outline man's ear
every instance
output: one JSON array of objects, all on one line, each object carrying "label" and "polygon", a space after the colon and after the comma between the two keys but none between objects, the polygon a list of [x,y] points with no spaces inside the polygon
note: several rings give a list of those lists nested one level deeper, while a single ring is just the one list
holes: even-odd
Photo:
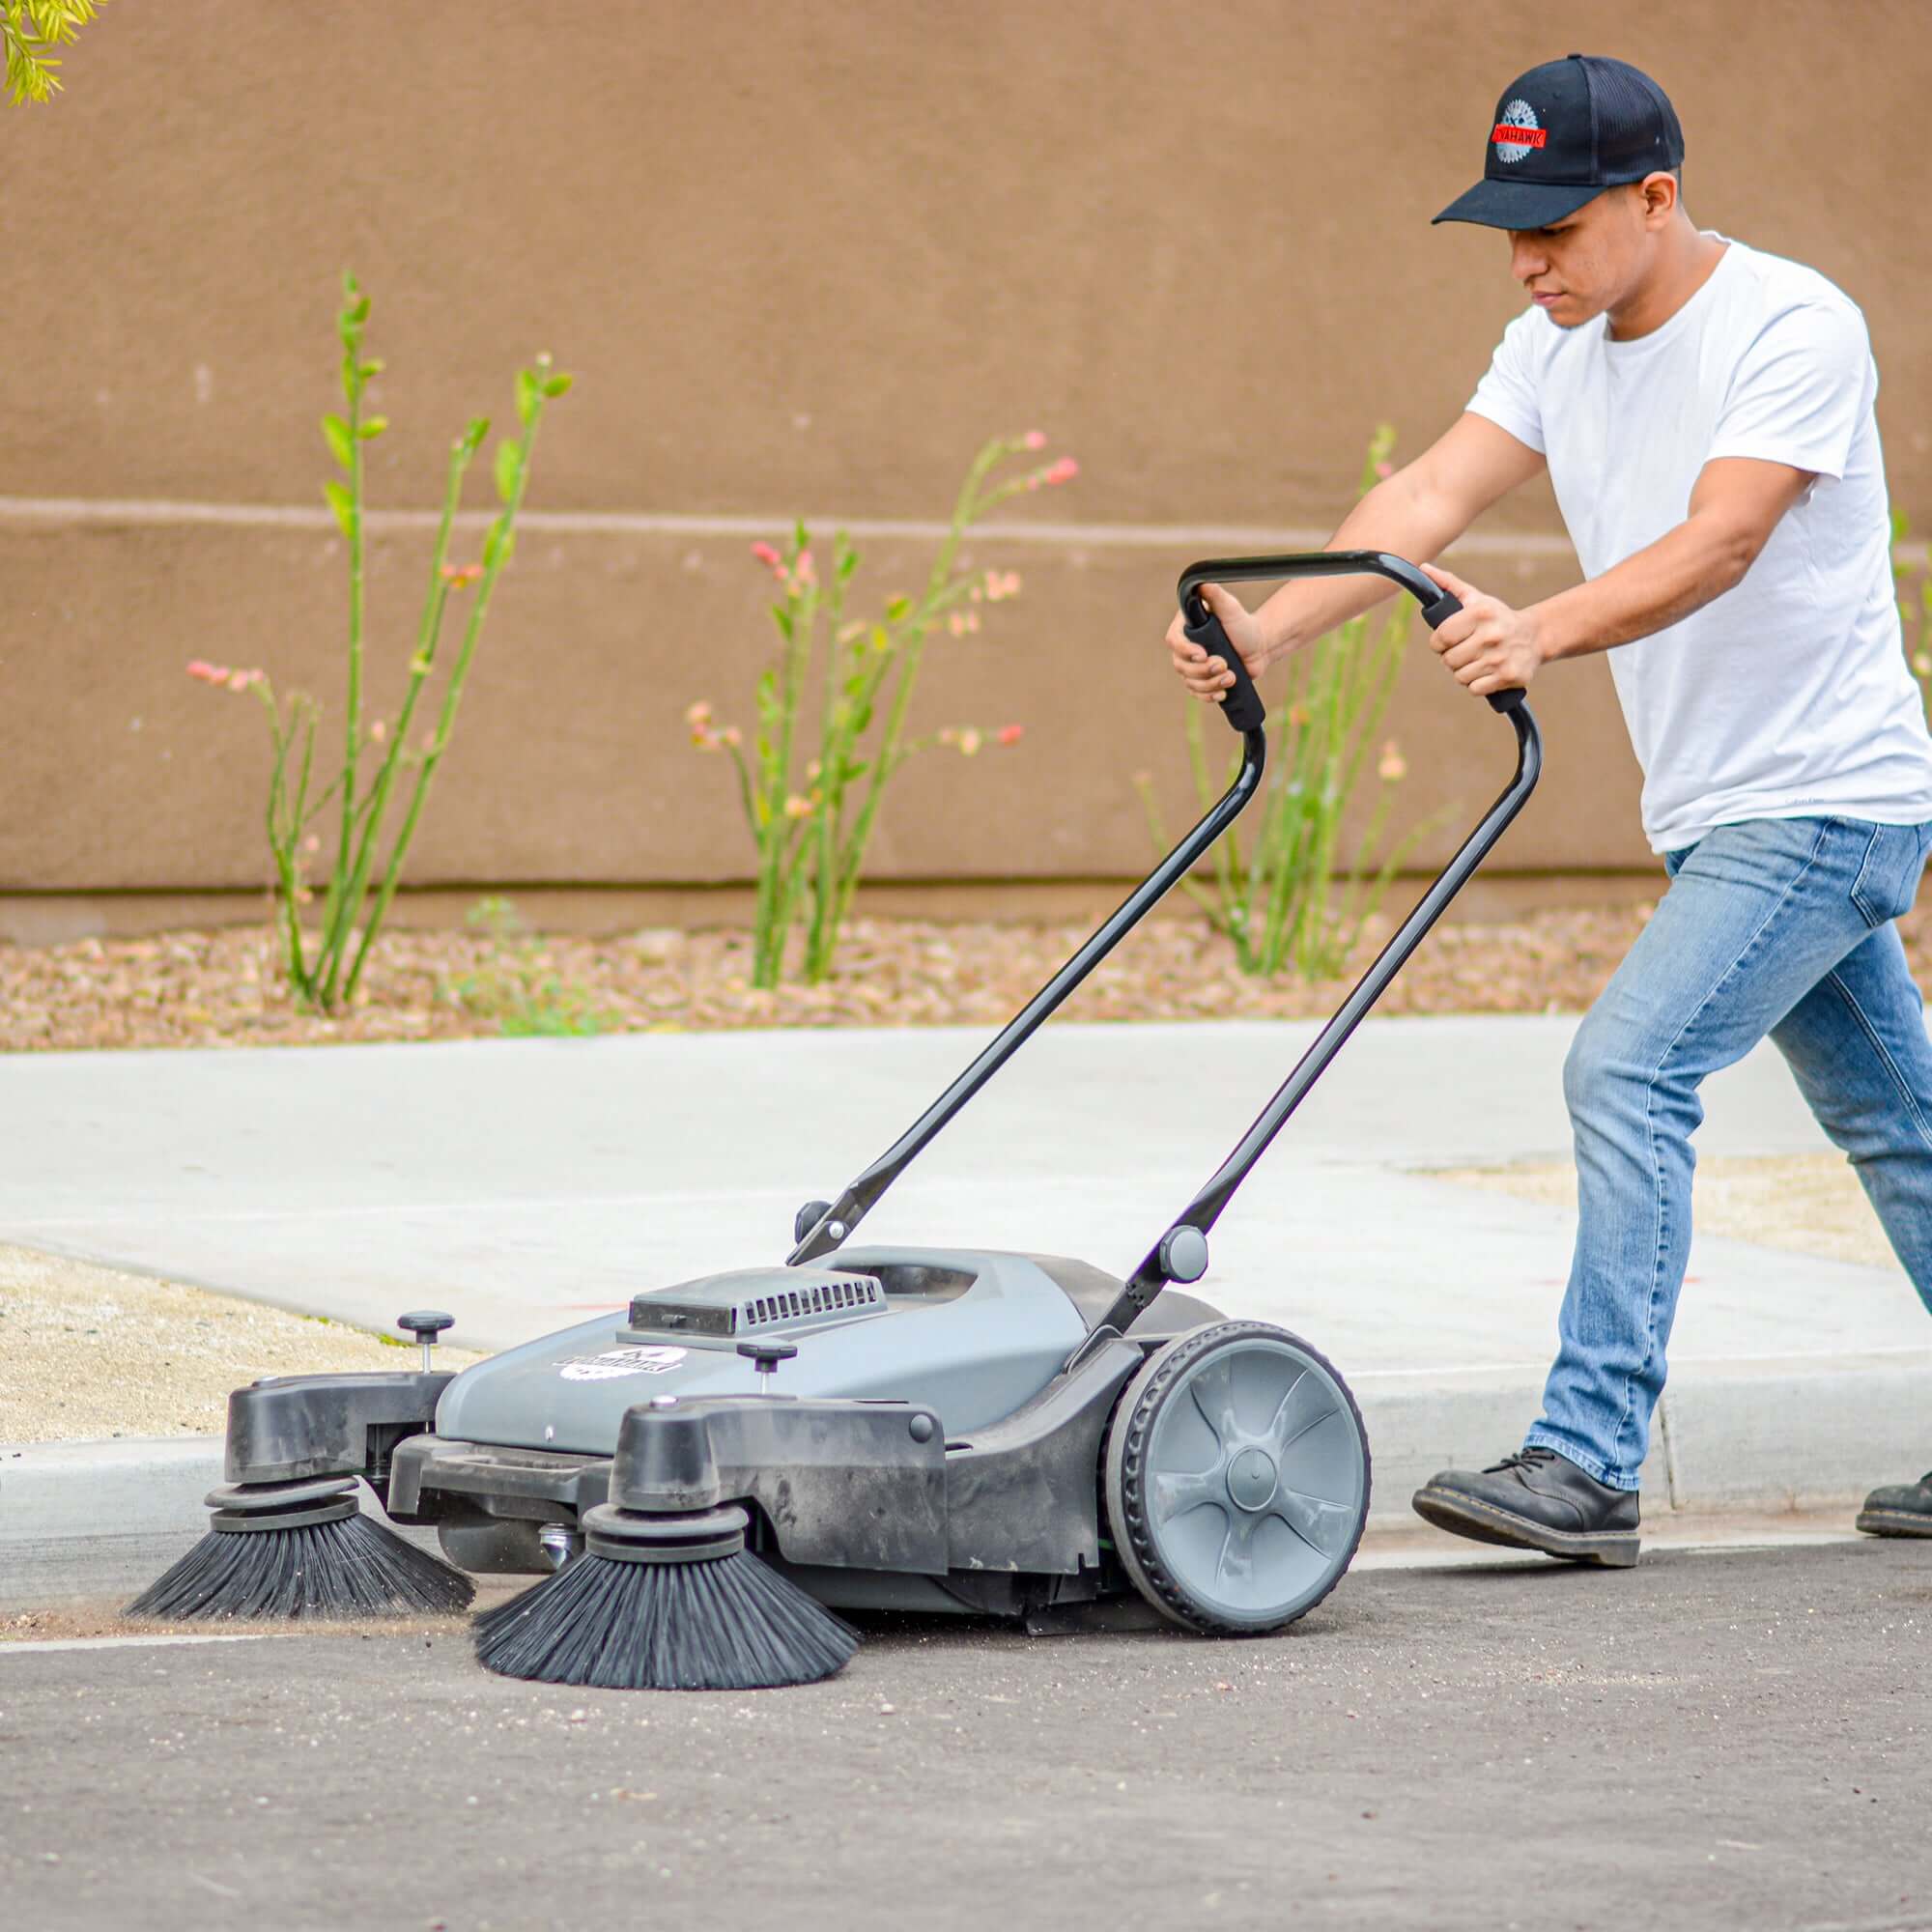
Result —
[{"label": "man's ear", "polygon": [[1635,191],[1640,199],[1643,226],[1654,232],[1662,229],[1675,216],[1680,205],[1679,182],[1674,174],[1657,170],[1635,185]]}]

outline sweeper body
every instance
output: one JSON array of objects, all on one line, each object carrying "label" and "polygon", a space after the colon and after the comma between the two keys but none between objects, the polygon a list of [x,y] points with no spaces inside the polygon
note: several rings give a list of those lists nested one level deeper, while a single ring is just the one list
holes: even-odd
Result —
[{"label": "sweeper body", "polygon": [[[490,1668],[545,1682],[724,1689],[808,1681],[838,1669],[857,1642],[836,1609],[877,1608],[1007,1615],[1045,1628],[1104,1619],[1122,1599],[1197,1633],[1256,1634],[1292,1624],[1334,1589],[1356,1550],[1371,1501],[1371,1450],[1343,1377],[1312,1345],[1283,1327],[1228,1318],[1182,1291],[1208,1270],[1208,1235],[1260,1154],[1528,797],[1540,770],[1540,740],[1519,691],[1488,697],[1515,727],[1517,774],[1225,1161],[1126,1276],[1071,1258],[987,1250],[848,1245],[859,1223],[915,1156],[1221,835],[1260,788],[1268,747],[1262,702],[1200,592],[1205,582],[1375,572],[1411,591],[1434,625],[1461,608],[1411,563],[1380,553],[1326,553],[1198,563],[1179,582],[1190,632],[1236,673],[1224,713],[1242,740],[1230,790],[902,1137],[838,1196],[801,1208],[788,1259],[638,1293],[619,1321],[603,1316],[447,1376],[429,1361],[444,1315],[404,1317],[426,1346],[415,1374],[281,1378],[234,1393],[214,1532],[135,1607],[236,1614],[227,1543],[251,1535],[262,1573],[283,1537],[289,1562],[326,1573],[346,1489],[365,1480],[396,1521],[435,1526],[455,1586],[464,1573],[536,1573],[543,1581],[478,1620],[478,1656]],[[284,1613],[343,1609],[339,1583],[324,1605],[283,1589]],[[270,1601],[273,1578],[255,1574],[248,1602]]]}]

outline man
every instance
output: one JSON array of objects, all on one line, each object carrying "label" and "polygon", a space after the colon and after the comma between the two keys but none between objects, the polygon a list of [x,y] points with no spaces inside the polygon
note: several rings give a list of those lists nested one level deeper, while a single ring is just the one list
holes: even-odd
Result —
[{"label": "man", "polygon": [[[1428,451],[1361,499],[1331,544],[1433,558],[1496,499],[1547,466],[1586,581],[1520,610],[1437,567],[1429,574],[1463,605],[1432,639],[1445,666],[1472,695],[1530,684],[1546,664],[1605,649],[1643,776],[1642,821],[1671,881],[1652,920],[1578,1030],[1564,1071],[1580,1189],[1577,1239],[1542,1412],[1520,1450],[1484,1470],[1442,1470],[1413,1499],[1424,1518],[1463,1536],[1615,1566],[1637,1560],[1638,1483],[1689,1244],[1699,1083],[1771,1035],[1822,1125],[1854,1165],[1902,1264],[1932,1307],[1932,1054],[1894,920],[1911,906],[1932,837],[1932,738],[1900,645],[1871,354],[1858,306],[1817,272],[1694,226],[1680,205],[1681,128],[1662,89],[1627,63],[1577,55],[1530,70],[1503,93],[1490,134],[1484,180],[1436,217],[1502,228],[1531,306],[1510,325],[1465,413]],[[1206,595],[1254,673],[1390,592],[1379,579],[1290,582],[1252,614],[1220,585]],[[1932,1477],[1871,1494],[1858,1525],[1878,1534],[1932,1535]],[[1233,677],[1175,622],[1166,641],[1190,691],[1218,701]]]}]

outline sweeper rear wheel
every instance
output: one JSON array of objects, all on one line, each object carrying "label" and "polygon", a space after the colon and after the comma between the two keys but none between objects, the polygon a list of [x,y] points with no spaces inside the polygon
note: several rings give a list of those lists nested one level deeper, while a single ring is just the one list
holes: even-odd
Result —
[{"label": "sweeper rear wheel", "polygon": [[1321,1353],[1287,1330],[1254,1321],[1208,1323],[1180,1335],[1155,1352],[1128,1385],[1114,1414],[1105,1458],[1104,1492],[1116,1550],[1137,1589],[1168,1620],[1201,1633],[1252,1634],[1279,1629],[1306,1613],[1334,1588],[1354,1555],[1368,1513],[1371,1486],[1370,1453],[1359,1412],[1343,1378]]}]

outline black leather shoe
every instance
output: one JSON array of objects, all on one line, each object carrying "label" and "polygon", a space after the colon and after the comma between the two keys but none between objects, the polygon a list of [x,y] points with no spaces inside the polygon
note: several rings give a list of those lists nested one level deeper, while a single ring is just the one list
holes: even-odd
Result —
[{"label": "black leather shoe", "polygon": [[[1412,1507],[1428,1521],[1450,1532],[1481,1542],[1540,1550],[1557,1557],[1613,1567],[1630,1567],[1638,1560],[1638,1494],[1598,1483],[1581,1468],[1548,1448],[1531,1445],[1480,1472],[1451,1469],[1438,1472],[1413,1496]],[[1927,1514],[1925,1533],[1932,1533],[1932,1514]]]},{"label": "black leather shoe", "polygon": [[1867,1497],[1856,1520],[1857,1529],[1873,1535],[1932,1537],[1932,1471],[1915,1484],[1875,1489]]}]

